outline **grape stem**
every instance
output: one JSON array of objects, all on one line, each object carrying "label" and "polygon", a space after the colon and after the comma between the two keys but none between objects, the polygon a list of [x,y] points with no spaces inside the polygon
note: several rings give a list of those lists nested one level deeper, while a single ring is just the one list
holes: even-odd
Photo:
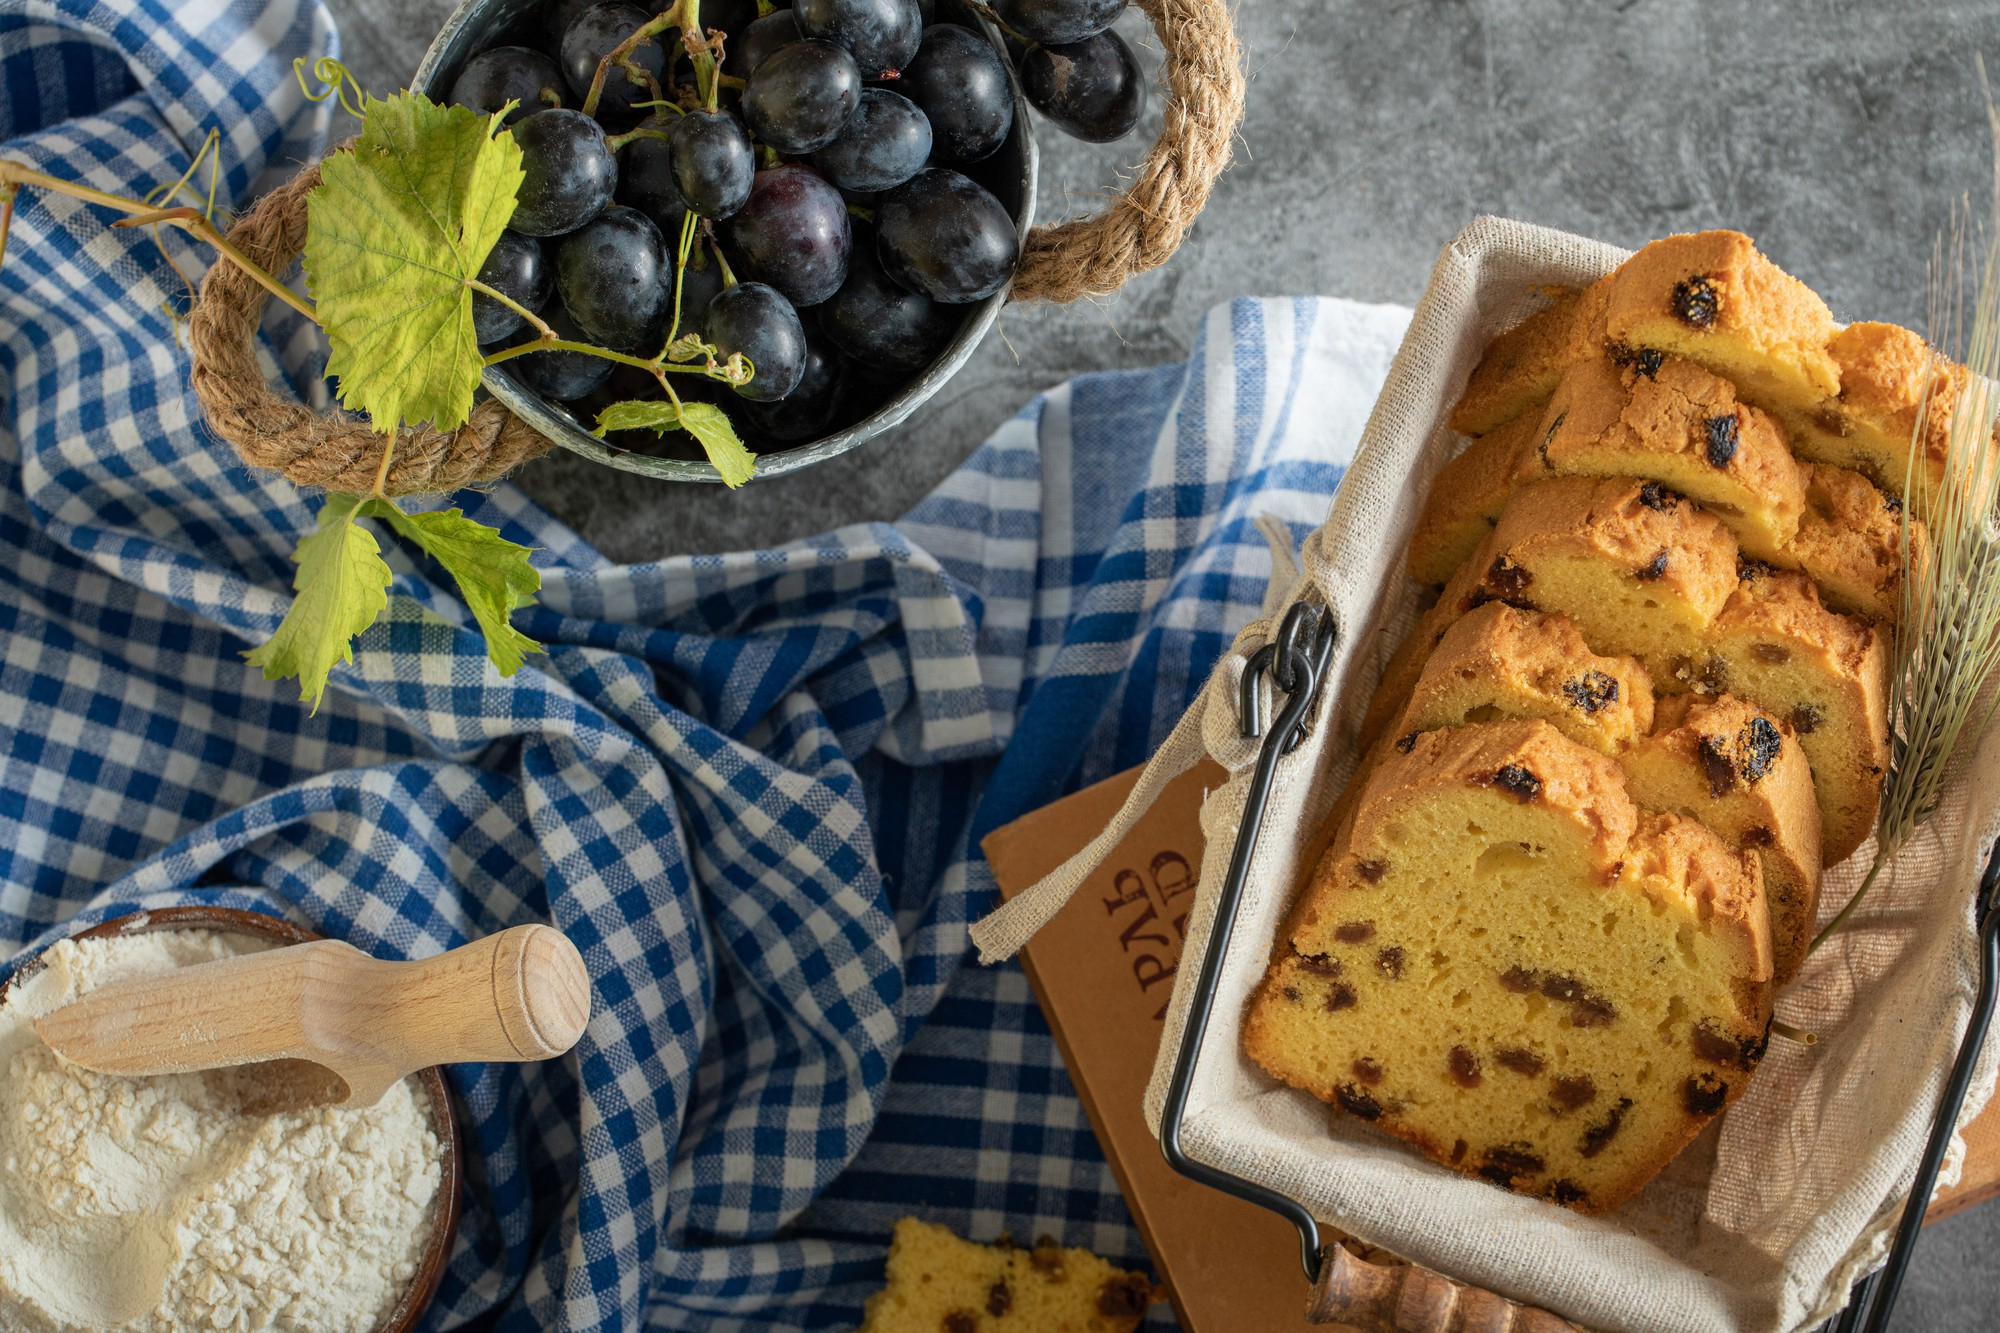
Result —
[{"label": "grape stem", "polygon": [[643,138],[651,138],[671,142],[670,136],[663,131],[653,128],[645,123],[627,132],[606,138],[606,146],[615,153],[631,142]]},{"label": "grape stem", "polygon": [[150,203],[104,192],[42,173],[12,159],[0,158],[0,258],[4,258],[4,241],[18,187],[26,185],[71,197],[127,215],[113,226],[174,225],[209,245],[300,314],[317,322],[315,310],[310,305],[226,239],[214,222],[200,209],[188,206],[160,210]]},{"label": "grape stem", "polygon": [[[614,65],[625,64],[633,51],[656,35],[680,25],[683,10],[699,0],[680,0],[674,6],[642,25],[603,58],[599,62],[581,109],[584,115],[594,117],[610,70]],[[656,98],[660,90],[655,86]],[[637,68],[626,64],[627,69]]]}]

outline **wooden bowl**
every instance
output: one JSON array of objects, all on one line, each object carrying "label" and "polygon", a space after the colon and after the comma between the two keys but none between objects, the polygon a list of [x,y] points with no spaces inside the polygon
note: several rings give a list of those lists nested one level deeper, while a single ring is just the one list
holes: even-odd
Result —
[{"label": "wooden bowl", "polygon": [[[376,1333],[406,1333],[418,1323],[435,1294],[452,1250],[459,1218],[461,1151],[448,1087],[438,1066],[416,1074],[428,1097],[432,1123],[441,1147],[441,1174],[438,1203],[417,1271],[405,1292],[377,1326]],[[116,918],[79,932],[74,939],[100,938],[173,930],[205,930],[263,937],[289,945],[325,938],[316,932],[272,916],[239,909],[194,905],[163,908]],[[14,986],[43,968],[40,956],[28,960],[0,985],[0,1004]]]}]

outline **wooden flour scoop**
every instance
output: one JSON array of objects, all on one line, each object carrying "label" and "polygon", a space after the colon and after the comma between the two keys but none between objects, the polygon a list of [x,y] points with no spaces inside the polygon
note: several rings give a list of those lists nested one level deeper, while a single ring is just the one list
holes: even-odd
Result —
[{"label": "wooden flour scoop", "polygon": [[428,959],[401,963],[376,959],[341,941],[317,940],[106,985],[36,1021],[37,1032],[63,1058],[87,1069],[125,1075],[152,1075],[284,1062],[275,1104],[373,1105],[394,1082],[422,1068],[443,1063],[539,1061],[563,1054],[579,1039],[590,1012],[590,985],[581,956],[564,935],[545,925],[518,926]]}]

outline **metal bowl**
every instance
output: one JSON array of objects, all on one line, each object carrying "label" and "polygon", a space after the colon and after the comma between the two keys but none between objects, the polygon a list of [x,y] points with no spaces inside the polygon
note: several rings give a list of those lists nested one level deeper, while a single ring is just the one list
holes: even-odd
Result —
[{"label": "metal bowl", "polygon": [[[436,1293],[453,1248],[459,1219],[461,1164],[461,1148],[449,1090],[440,1067],[433,1066],[413,1075],[424,1091],[440,1152],[441,1170],[438,1197],[416,1272],[396,1304],[382,1316],[373,1333],[407,1333],[418,1324]],[[203,930],[268,938],[283,946],[325,938],[316,932],[275,917],[247,910],[204,905],[189,905],[155,909],[109,920],[75,934],[76,939],[106,938],[168,930]],[[45,965],[39,954],[23,963],[0,987],[0,1002],[15,985],[25,982]]]},{"label": "metal bowl", "polygon": [[[941,356],[862,420],[816,440],[759,453],[756,478],[782,476],[836,456],[902,423],[964,365],[992,326],[1009,296],[1005,288],[975,306]],[[547,401],[517,382],[503,367],[487,368],[482,384],[503,405],[557,445],[616,469],[674,481],[720,482],[718,471],[709,462],[666,458],[620,450],[593,436],[563,405]],[[993,192],[1012,213],[1018,233],[1025,239],[1034,217],[1039,161],[1026,104],[997,29],[960,0],[937,0],[937,21],[956,23],[981,33],[999,50],[1013,86],[1014,122],[1008,139],[996,153],[967,172]],[[448,19],[428,49],[411,84],[413,90],[442,102],[465,62],[510,32],[519,32],[552,0],[464,0]]]}]

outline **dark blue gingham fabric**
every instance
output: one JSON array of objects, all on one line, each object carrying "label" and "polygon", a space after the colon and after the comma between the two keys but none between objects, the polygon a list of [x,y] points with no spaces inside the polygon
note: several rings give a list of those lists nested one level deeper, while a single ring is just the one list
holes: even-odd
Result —
[{"label": "dark blue gingham fabric", "polygon": [[[470,1167],[460,1242],[427,1327],[495,1320],[500,1328],[764,1330],[852,1326],[895,1218],[914,1211],[977,1236],[1054,1234],[1138,1264],[1142,1250],[1018,968],[969,968],[965,926],[993,901],[977,835],[1075,786],[1142,760],[1165,734],[1237,627],[1256,613],[1272,563],[1255,517],[1279,514],[1298,538],[1322,515],[1352,440],[1291,419],[1290,407],[1334,323],[1368,394],[1406,315],[1324,301],[1238,301],[1208,317],[1187,366],[1081,378],[1031,404],[901,524],[853,527],[771,551],[615,567],[509,487],[457,497],[473,516],[539,548],[545,594],[517,623],[550,647],[510,682],[496,676],[447,581],[391,540],[395,593],[314,716],[240,660],[288,606],[291,551],[318,502],[244,466],[203,428],[170,312],[185,305],[181,283],[151,239],[66,198],[23,194],[0,283],[0,950],[18,961],[71,929],[143,907],[199,900],[287,914],[385,957],[425,955],[521,921],[552,920],[582,948],[596,987],[592,1022],[574,1058],[538,1067],[457,1067]],[[291,82],[291,60],[336,49],[323,9],[279,0],[0,0],[0,152],[97,187],[135,195],[176,178],[208,130],[221,131],[224,202],[246,200],[316,150],[325,120]],[[266,329],[271,369],[323,404],[309,331],[274,315]],[[163,242],[189,274],[204,256],[171,235]]]}]

